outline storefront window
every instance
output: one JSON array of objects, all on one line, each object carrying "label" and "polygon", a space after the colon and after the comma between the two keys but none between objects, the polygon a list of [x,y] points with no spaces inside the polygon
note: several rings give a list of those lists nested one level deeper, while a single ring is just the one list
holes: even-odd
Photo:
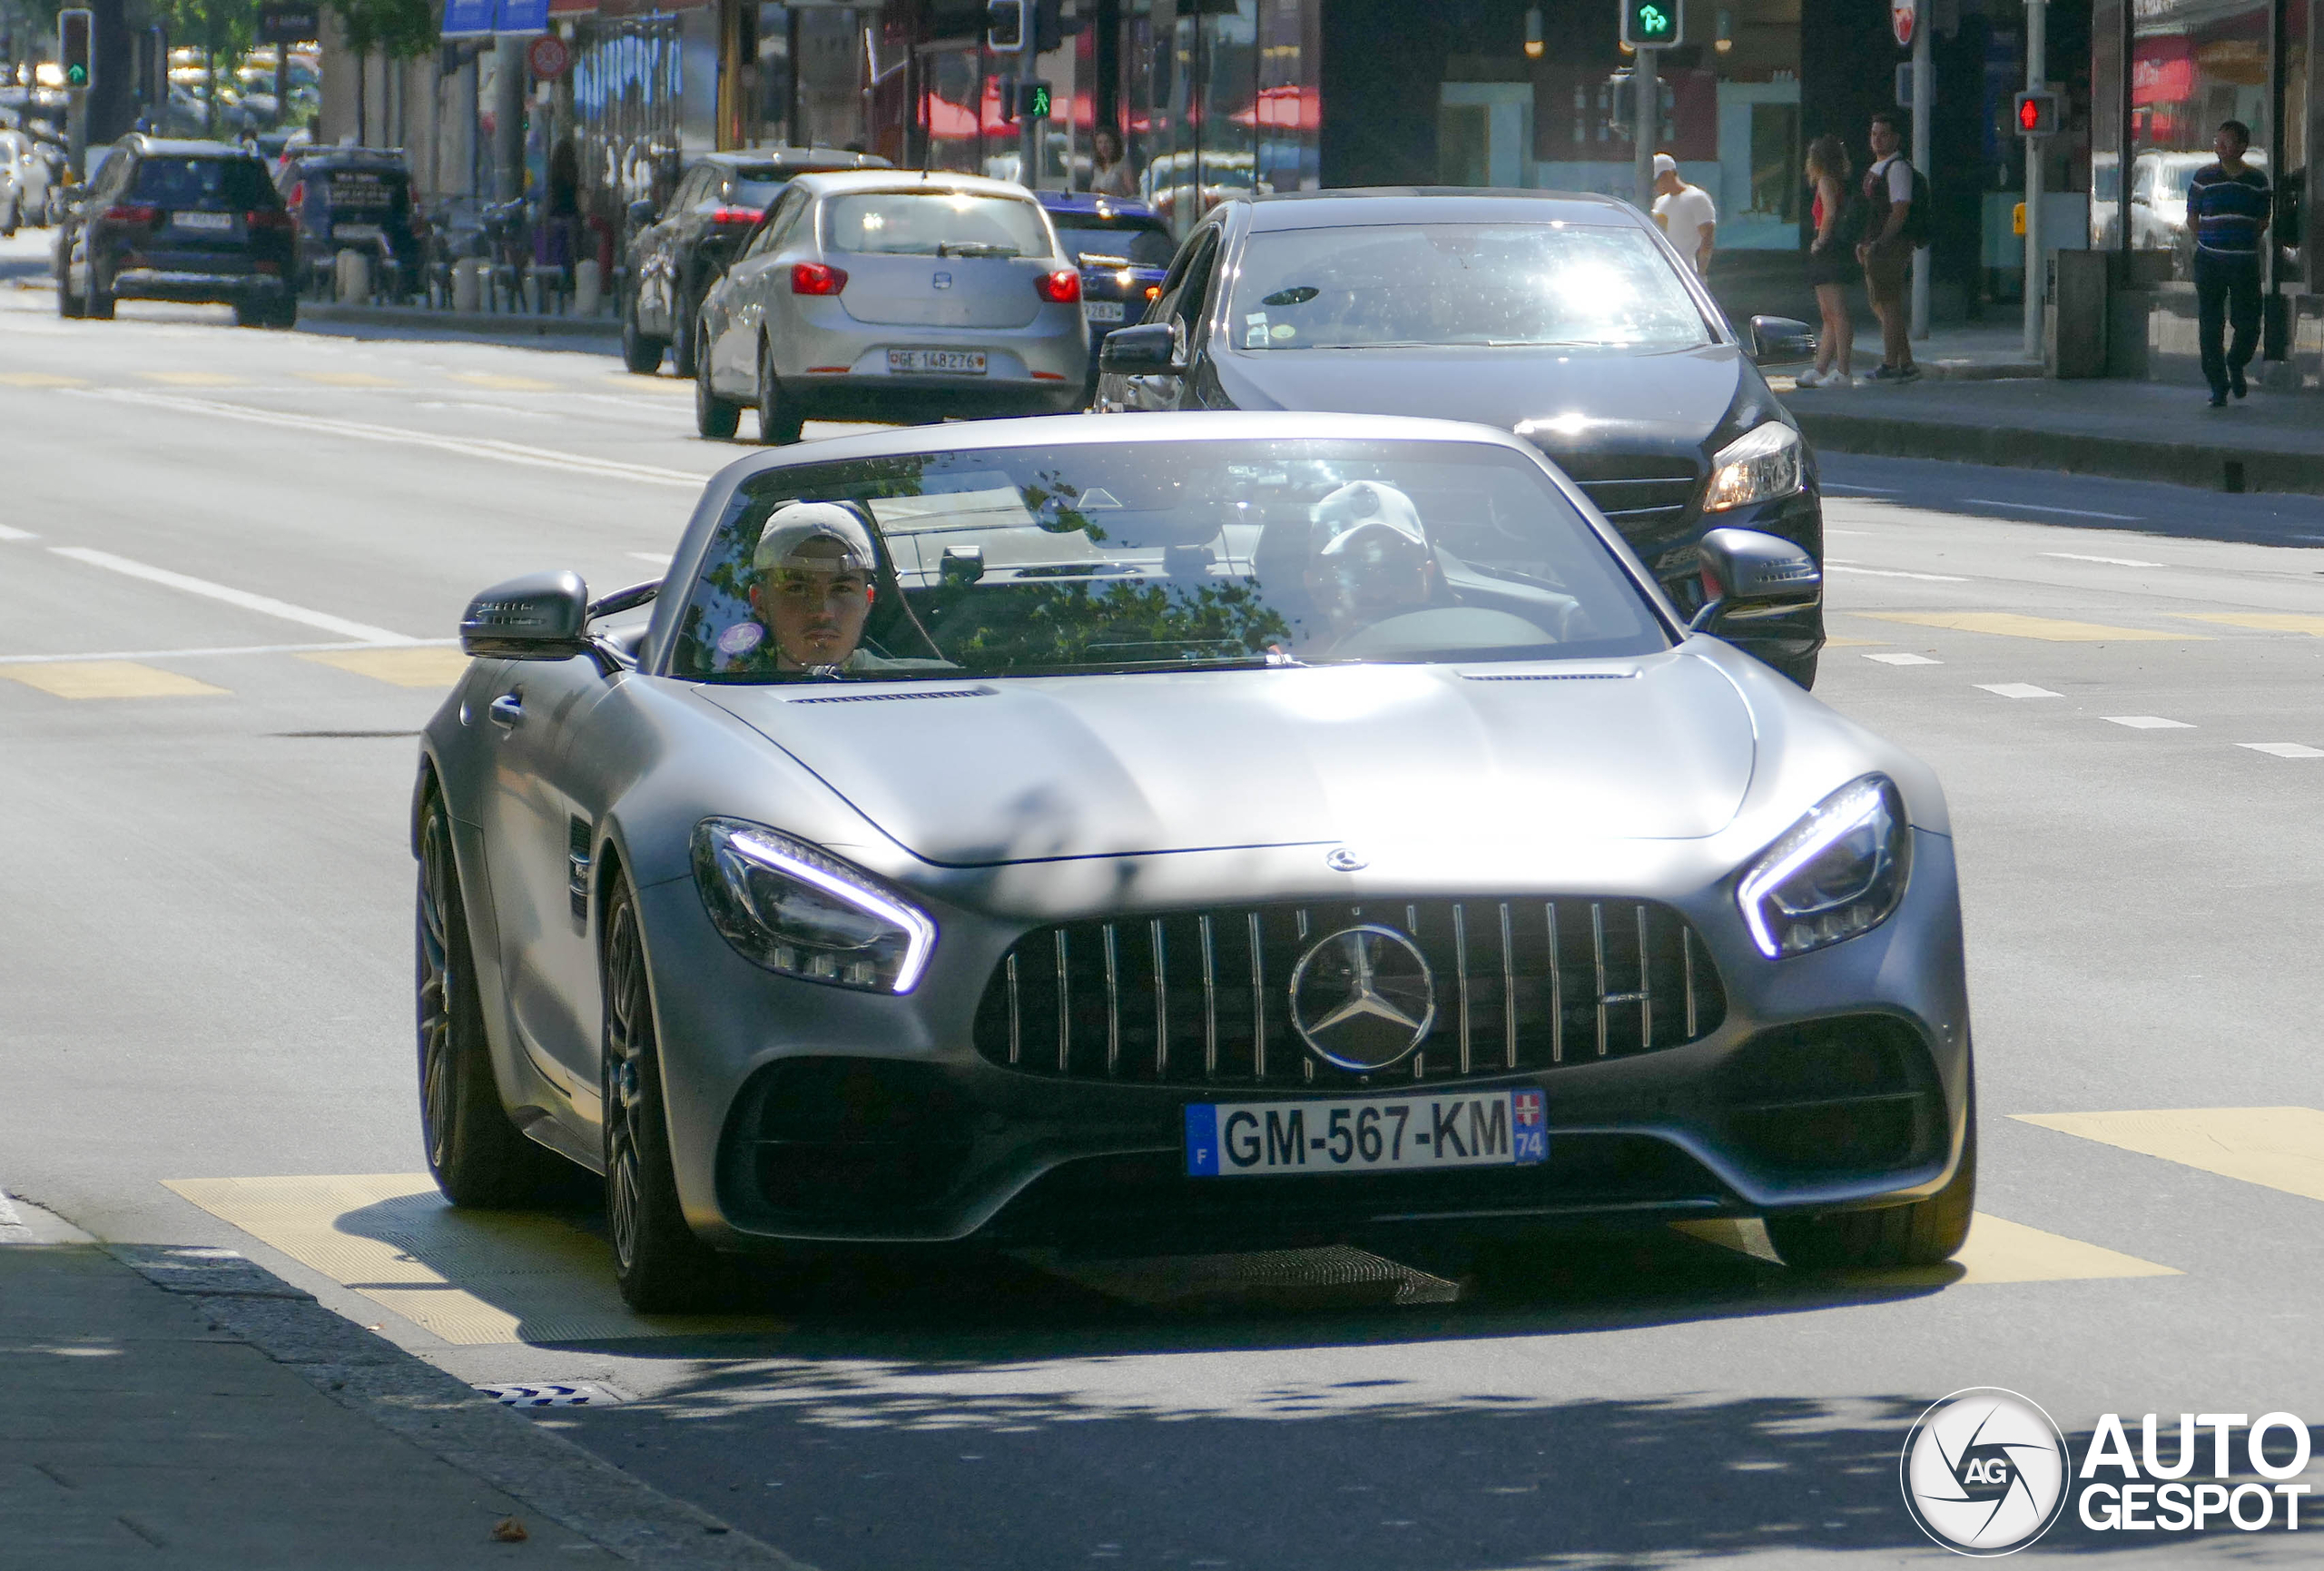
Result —
[{"label": "storefront window", "polygon": [[2269,0],[2133,0],[2131,74],[2130,243],[2133,249],[2171,252],[2176,277],[2191,277],[2192,237],[2186,212],[2188,186],[2195,172],[2213,161],[2212,138],[2221,122],[2236,118],[2250,128],[2253,143],[2247,160],[2267,173],[2272,127],[2269,65],[2271,12]]}]

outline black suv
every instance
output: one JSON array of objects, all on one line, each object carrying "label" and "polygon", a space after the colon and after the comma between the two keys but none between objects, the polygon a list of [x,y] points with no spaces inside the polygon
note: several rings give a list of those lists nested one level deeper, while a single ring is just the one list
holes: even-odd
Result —
[{"label": "black suv", "polygon": [[131,135],[112,146],[89,193],[68,210],[56,243],[55,264],[61,315],[112,319],[117,299],[143,299],[232,303],[241,325],[288,328],[295,321],[296,301],[290,285],[295,268],[294,226],[260,158],[223,143]]},{"label": "black suv", "polygon": [[415,292],[424,282],[425,222],[414,212],[409,168],[400,150],[329,147],[302,150],[277,174],[277,183],[298,226],[300,260],[305,277],[323,290],[330,285],[326,273],[340,249],[354,249],[370,254],[380,292],[397,300]]},{"label": "black suv", "polygon": [[625,249],[626,277],[621,306],[624,362],[632,373],[656,373],[666,349],[673,354],[677,377],[694,376],[693,330],[705,292],[733,261],[776,195],[793,177],[806,173],[891,167],[879,156],[825,148],[746,150],[710,154],[686,166],[665,204],[641,200],[630,205],[627,215],[632,233]]}]

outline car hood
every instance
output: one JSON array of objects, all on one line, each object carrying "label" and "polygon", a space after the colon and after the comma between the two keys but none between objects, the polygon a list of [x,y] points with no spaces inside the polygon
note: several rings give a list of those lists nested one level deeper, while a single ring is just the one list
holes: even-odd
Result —
[{"label": "car hood", "polygon": [[875,690],[839,701],[823,687],[710,688],[711,699],[786,750],[897,843],[926,862],[950,866],[1305,844],[1526,844],[1709,836],[1734,818],[1756,765],[1754,716],[1733,682],[1707,659],[1675,652],[1634,660],[1581,665],[1382,666],[1028,679]]},{"label": "car hood", "polygon": [[1537,421],[1526,434],[1547,449],[1674,448],[1696,451],[1726,416],[1742,390],[1748,362],[1736,345],[1712,344],[1691,350],[1643,353],[1612,350],[1446,349],[1229,352],[1214,357],[1220,390],[1236,408],[1396,414],[1423,410],[1436,418],[1482,422],[1507,430]]}]

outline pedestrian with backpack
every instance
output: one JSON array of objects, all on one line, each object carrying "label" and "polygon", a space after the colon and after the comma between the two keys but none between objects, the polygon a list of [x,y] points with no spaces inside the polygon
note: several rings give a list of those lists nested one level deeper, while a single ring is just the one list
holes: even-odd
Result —
[{"label": "pedestrian with backpack", "polygon": [[1928,241],[1927,189],[1925,178],[1902,153],[1902,114],[1884,110],[1873,115],[1868,137],[1875,160],[1862,182],[1867,233],[1856,246],[1873,309],[1882,326],[1884,364],[1865,380],[1883,386],[1917,381],[1921,373],[1911,353],[1906,289],[1913,252]]},{"label": "pedestrian with backpack", "polygon": [[1854,329],[1846,291],[1857,269],[1850,262],[1863,227],[1864,203],[1852,186],[1853,171],[1842,138],[1827,133],[1810,143],[1805,165],[1814,193],[1812,214],[1815,233],[1807,259],[1807,279],[1815,292],[1822,322],[1815,367],[1796,378],[1797,388],[1852,388],[1856,381],[1851,374]]}]

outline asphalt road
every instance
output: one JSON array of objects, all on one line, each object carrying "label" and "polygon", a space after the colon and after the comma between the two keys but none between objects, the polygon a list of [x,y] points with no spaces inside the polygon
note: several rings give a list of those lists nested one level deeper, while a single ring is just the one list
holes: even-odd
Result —
[{"label": "asphalt road", "polygon": [[[229,1244],[469,1380],[595,1381],[625,1402],[542,1419],[824,1571],[1128,1565],[1422,1571],[1726,1556],[1768,1565],[1935,1561],[1897,1504],[1896,1454],[1912,1416],[1938,1395],[1979,1384],[2023,1390],[2078,1433],[2103,1412],[2324,1412],[2324,1362],[2314,1336],[2324,1257],[2311,1125],[2232,1110],[2324,1108],[2317,1076],[2318,803],[2324,787],[2324,503],[1893,461],[1828,459],[1833,647],[1817,694],[1933,761],[1950,791],[1963,865],[1982,1099],[1982,1213],[1965,1270],[1892,1279],[1798,1280],[1733,1237],[1577,1236],[1534,1257],[1341,1254],[1172,1262],[1032,1260],[811,1281],[743,1319],[605,1330],[604,1295],[586,1212],[454,1240],[407,1177],[420,1172],[411,1072],[409,807],[414,732],[438,700],[456,614],[478,587],[528,568],[569,565],[600,586],[654,576],[707,475],[745,449],[694,440],[684,386],[625,377],[606,355],[233,331],[214,311],[126,308],[114,324],[59,322],[35,291],[0,292],[0,774],[8,895],[0,922],[0,1184],[111,1240]],[[330,1252],[359,1194],[415,1219],[387,1258],[428,1264],[444,1293],[510,1314],[461,1329]],[[2043,1550],[2184,1562],[2313,1558],[2285,1534],[2100,1536],[2066,1523]],[[272,1212],[166,1182],[325,1177],[350,1184],[276,1186]],[[495,1276],[516,1257],[547,1261],[522,1283]]]}]

